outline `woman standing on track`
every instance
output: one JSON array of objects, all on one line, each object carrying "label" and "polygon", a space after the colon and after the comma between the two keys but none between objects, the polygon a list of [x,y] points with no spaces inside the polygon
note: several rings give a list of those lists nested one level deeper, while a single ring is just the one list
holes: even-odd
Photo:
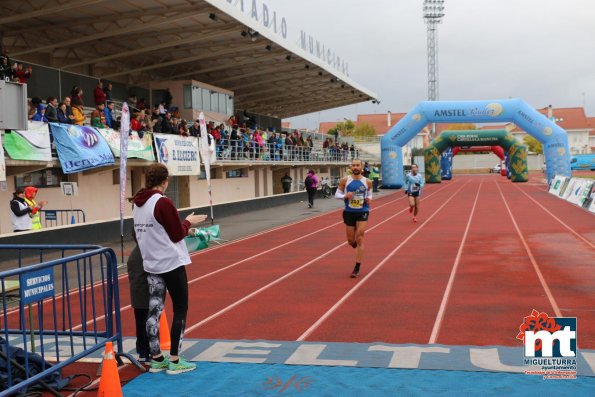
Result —
[{"label": "woman standing on track", "polygon": [[363,166],[360,159],[353,159],[350,168],[352,174],[340,180],[335,196],[338,199],[344,200],[345,206],[343,213],[343,220],[346,226],[346,231],[347,241],[356,251],[356,263],[351,275],[352,278],[356,278],[359,273],[364,251],[364,235],[368,220],[370,203],[372,199],[372,182],[361,174]]},{"label": "woman standing on track", "polygon": [[419,209],[419,200],[422,189],[424,185],[424,177],[418,173],[418,167],[416,164],[412,164],[411,168],[411,172],[407,173],[405,180],[406,187],[404,192],[408,195],[409,203],[409,212],[413,214],[413,223],[417,222],[417,216]]},{"label": "woman standing on track", "polygon": [[[154,164],[149,166],[145,176],[145,187],[135,194],[133,211],[134,227],[143,262],[143,267],[148,274],[149,294],[149,315],[146,325],[151,353],[150,372],[159,372],[164,370],[171,375],[194,370],[196,365],[188,362],[178,355],[183,337],[188,307],[188,284],[185,266],[192,263],[183,239],[188,234],[190,227],[206,220],[206,215],[189,214],[182,223],[176,208],[172,201],[163,195],[168,186],[168,170],[164,164]],[[166,288],[172,298],[174,314],[171,330],[171,347],[169,359],[164,357],[160,349],[159,331],[160,317],[163,312]]]}]

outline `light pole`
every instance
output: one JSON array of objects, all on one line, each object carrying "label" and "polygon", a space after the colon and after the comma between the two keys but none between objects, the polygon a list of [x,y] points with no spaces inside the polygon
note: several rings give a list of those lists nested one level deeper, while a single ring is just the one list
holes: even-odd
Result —
[{"label": "light pole", "polygon": [[[427,27],[427,54],[428,76],[428,100],[435,101],[439,99],[438,70],[437,58],[438,48],[437,25],[440,24],[445,14],[444,11],[444,0],[424,0],[423,7],[423,17]],[[432,124],[431,138],[435,138],[435,123]]]}]

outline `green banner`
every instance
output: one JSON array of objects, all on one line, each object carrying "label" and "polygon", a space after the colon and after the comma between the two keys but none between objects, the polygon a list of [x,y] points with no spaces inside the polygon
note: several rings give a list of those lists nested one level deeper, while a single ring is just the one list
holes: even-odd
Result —
[{"label": "green banner", "polygon": [[52,161],[51,155],[50,136],[47,123],[30,121],[28,125],[28,130],[18,130],[6,131],[4,135],[4,147],[11,159],[18,160],[45,161]]},{"label": "green banner", "polygon": [[[155,157],[153,151],[151,134],[145,133],[141,139],[135,131],[129,136],[128,143],[128,158],[137,158],[155,162]],[[120,157],[120,132],[112,129],[103,129],[99,128],[97,129],[107,142],[111,150],[115,157]]]}]

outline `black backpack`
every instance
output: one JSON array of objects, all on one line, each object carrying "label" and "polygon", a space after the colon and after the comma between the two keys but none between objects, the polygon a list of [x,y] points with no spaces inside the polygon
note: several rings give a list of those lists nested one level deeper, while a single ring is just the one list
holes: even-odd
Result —
[{"label": "black backpack", "polygon": [[306,188],[310,188],[312,187],[314,183],[313,179],[309,174],[305,179],[305,186]]}]

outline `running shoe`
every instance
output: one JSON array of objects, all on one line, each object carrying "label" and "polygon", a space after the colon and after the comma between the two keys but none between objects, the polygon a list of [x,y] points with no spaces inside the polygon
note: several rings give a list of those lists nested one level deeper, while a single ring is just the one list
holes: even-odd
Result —
[{"label": "running shoe", "polygon": [[416,217],[413,217],[413,222],[416,223],[417,223],[417,221]]},{"label": "running shoe", "polygon": [[357,241],[354,241],[354,242],[350,244],[353,248],[357,248]]},{"label": "running shoe", "polygon": [[163,360],[159,361],[151,360],[149,371],[150,372],[154,373],[163,371],[168,369],[169,362],[168,358],[164,357],[163,356]]},{"label": "running shoe", "polygon": [[192,371],[196,369],[196,364],[188,362],[182,358],[184,357],[179,356],[177,364],[170,361],[166,373],[170,375],[175,375],[186,372]]},{"label": "running shoe", "polygon": [[360,268],[356,265],[353,270],[353,272],[352,272],[350,277],[353,278],[359,277],[358,276]]}]

